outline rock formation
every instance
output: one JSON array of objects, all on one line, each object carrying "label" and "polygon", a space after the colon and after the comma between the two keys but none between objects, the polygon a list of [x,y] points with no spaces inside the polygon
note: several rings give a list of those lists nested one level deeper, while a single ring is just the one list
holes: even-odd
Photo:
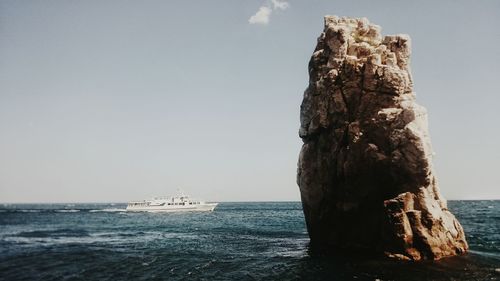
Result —
[{"label": "rock formation", "polygon": [[326,16],[324,30],[320,36],[309,64],[309,85],[305,92],[301,108],[301,125],[299,133],[304,143],[299,157],[297,181],[300,189],[304,212],[312,247],[316,249],[332,250],[365,251],[408,260],[433,259],[464,253],[468,247],[462,227],[453,215],[447,209],[446,202],[439,193],[431,162],[433,153],[428,132],[426,109],[416,103],[409,63],[411,50],[409,35],[398,35],[381,37],[379,26],[371,24],[365,19],[340,18],[335,16]]}]

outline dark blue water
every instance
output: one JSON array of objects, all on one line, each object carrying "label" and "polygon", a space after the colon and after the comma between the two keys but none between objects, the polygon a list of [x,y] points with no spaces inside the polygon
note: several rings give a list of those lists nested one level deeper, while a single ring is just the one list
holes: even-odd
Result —
[{"label": "dark blue water", "polygon": [[309,254],[308,239],[300,203],[221,203],[214,212],[206,213],[163,214],[153,213],[124,213],[125,204],[25,205],[0,205],[0,280],[376,280],[500,280],[500,201],[451,201],[448,206],[458,216],[466,231],[471,249],[469,254],[436,262],[406,263],[378,259],[343,257],[316,257]]}]

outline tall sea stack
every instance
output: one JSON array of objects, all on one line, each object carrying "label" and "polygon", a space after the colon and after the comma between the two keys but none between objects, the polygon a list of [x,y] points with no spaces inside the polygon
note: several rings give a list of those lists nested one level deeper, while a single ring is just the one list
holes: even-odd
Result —
[{"label": "tall sea stack", "polygon": [[433,153],[428,132],[426,109],[416,103],[410,68],[410,38],[406,35],[381,36],[379,26],[371,24],[365,19],[340,18],[335,16],[326,16],[324,30],[318,39],[316,47],[309,63],[309,85],[304,94],[301,110],[299,134],[304,143],[299,157],[297,181],[300,188],[302,203],[312,248],[327,251],[343,250],[376,253],[407,260],[435,259],[464,253],[468,247],[462,227],[453,214],[448,211],[446,201],[441,197],[432,165]]}]

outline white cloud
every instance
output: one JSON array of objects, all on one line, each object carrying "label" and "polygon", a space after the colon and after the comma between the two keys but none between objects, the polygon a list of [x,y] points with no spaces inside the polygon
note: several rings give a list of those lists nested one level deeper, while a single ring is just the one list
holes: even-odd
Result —
[{"label": "white cloud", "polygon": [[251,16],[249,20],[248,20],[250,24],[259,24],[266,25],[269,23],[271,15],[274,9],[275,10],[286,10],[290,6],[288,2],[283,0],[271,0],[271,2],[267,1],[267,3],[261,6],[257,12],[253,15]]},{"label": "white cloud", "polygon": [[261,6],[257,12],[255,14],[250,17],[249,22],[251,24],[264,24],[264,25],[269,23],[270,18],[272,11],[269,7],[263,6]]},{"label": "white cloud", "polygon": [[277,9],[284,10],[288,8],[290,6],[288,2],[280,0],[271,0],[273,5],[273,9],[275,10]]}]

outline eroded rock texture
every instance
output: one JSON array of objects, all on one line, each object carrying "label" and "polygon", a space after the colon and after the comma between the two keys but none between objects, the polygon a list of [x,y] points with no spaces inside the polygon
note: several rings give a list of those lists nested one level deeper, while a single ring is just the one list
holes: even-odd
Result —
[{"label": "eroded rock texture", "polygon": [[315,248],[356,250],[385,253],[390,256],[409,260],[436,259],[465,252],[468,247],[461,225],[447,209],[446,202],[440,195],[432,167],[432,151],[427,125],[426,109],[416,103],[409,63],[411,49],[408,35],[380,36],[380,27],[369,23],[366,19],[339,18],[327,15],[323,32],[318,39],[317,45],[309,64],[310,81],[301,106],[301,127],[299,133],[304,142],[299,158],[297,179],[301,194],[311,245]]}]

